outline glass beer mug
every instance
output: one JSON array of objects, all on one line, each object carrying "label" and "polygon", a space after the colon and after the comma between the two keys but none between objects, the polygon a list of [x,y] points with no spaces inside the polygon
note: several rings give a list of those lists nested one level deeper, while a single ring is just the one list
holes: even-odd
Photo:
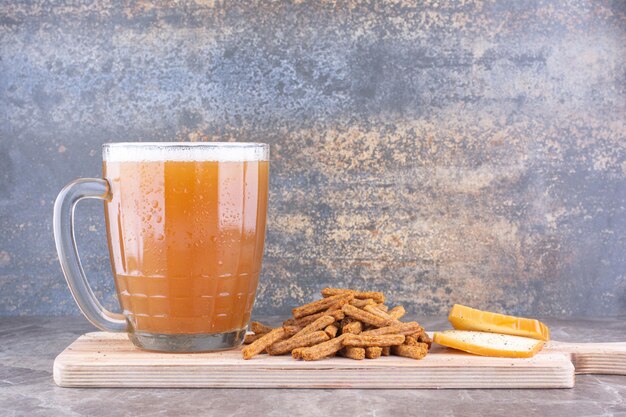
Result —
[{"label": "glass beer mug", "polygon": [[[54,235],[62,270],[76,302],[89,321],[102,330],[114,332],[127,332],[131,341],[138,347],[149,350],[173,352],[192,352],[228,349],[240,345],[245,334],[254,301],[263,254],[268,194],[269,164],[269,145],[257,143],[112,143],[103,145],[103,179],[79,179],[69,184],[60,193],[54,206]],[[95,297],[87,281],[77,251],[73,227],[74,205],[83,198],[102,199],[104,203],[109,254],[122,314],[113,313],[105,309]]]}]

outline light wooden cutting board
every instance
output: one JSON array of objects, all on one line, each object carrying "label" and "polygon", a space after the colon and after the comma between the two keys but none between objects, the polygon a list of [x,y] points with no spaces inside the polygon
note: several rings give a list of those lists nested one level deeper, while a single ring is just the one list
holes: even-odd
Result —
[{"label": "light wooden cutting board", "polygon": [[551,342],[535,357],[527,359],[516,359],[481,357],[435,346],[423,360],[416,360],[392,356],[360,361],[337,357],[314,362],[297,361],[288,356],[276,356],[260,355],[246,362],[242,359],[240,349],[213,353],[175,354],[147,352],[134,347],[125,334],[94,332],[81,336],[56,358],[54,364],[54,381],[61,387],[213,387],[236,388],[570,388],[574,386],[574,373],[601,373],[626,374],[626,343],[574,344]]}]

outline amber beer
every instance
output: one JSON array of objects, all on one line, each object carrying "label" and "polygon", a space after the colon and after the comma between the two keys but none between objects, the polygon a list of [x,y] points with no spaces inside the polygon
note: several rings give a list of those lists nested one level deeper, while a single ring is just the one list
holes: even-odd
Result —
[{"label": "amber beer", "polygon": [[250,318],[261,267],[265,232],[269,166],[267,148],[230,147],[225,145],[217,148],[189,147],[166,147],[153,150],[142,148],[104,149],[103,174],[110,187],[110,199],[105,202],[105,210],[110,256],[121,307],[133,333],[156,336],[167,335],[236,334],[241,338]]}]

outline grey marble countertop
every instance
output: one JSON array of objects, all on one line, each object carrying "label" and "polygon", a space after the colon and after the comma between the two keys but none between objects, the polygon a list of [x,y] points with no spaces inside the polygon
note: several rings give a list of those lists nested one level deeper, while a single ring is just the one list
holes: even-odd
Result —
[{"label": "grey marble countertop", "polygon": [[[157,416],[214,415],[222,417],[243,415],[256,416],[402,416],[414,415],[471,416],[504,415],[508,417],[523,416],[626,416],[626,376],[579,375],[576,379],[576,387],[572,389],[538,390],[334,390],[326,389],[304,390],[276,389],[73,389],[56,387],[52,379],[53,358],[79,335],[95,329],[81,317],[0,317],[0,416]],[[574,341],[581,337],[591,341],[623,341],[626,336],[626,317],[566,320],[546,319],[555,340]],[[449,328],[444,317],[419,320],[429,329]]]}]

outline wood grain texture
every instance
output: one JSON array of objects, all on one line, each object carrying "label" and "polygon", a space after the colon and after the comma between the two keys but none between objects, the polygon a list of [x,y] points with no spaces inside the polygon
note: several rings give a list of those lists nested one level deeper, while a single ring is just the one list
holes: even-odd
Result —
[{"label": "wood grain texture", "polygon": [[626,342],[602,343],[568,343],[555,341],[551,341],[546,345],[545,349],[551,352],[562,352],[570,355],[572,361],[575,367],[576,374],[597,374],[626,375]]},{"label": "wood grain texture", "polygon": [[244,388],[571,388],[574,384],[574,367],[567,352],[546,350],[530,359],[489,358],[466,354],[435,346],[427,357],[420,361],[392,356],[372,360],[354,361],[343,358],[334,358],[313,362],[297,361],[288,356],[270,357],[264,354],[244,362],[239,349],[213,353],[191,354],[168,354],[142,351],[133,346],[125,334],[96,332],[83,335],[58,356],[54,363],[54,381],[61,387],[207,387]]}]

